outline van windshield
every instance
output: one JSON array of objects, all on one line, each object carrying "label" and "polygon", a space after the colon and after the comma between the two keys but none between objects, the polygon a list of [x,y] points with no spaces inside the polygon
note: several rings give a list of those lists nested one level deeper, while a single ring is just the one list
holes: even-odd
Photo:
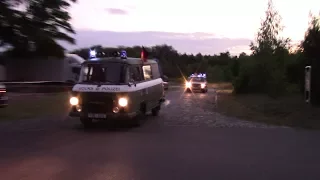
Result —
[{"label": "van windshield", "polygon": [[112,84],[118,84],[125,83],[125,73],[124,64],[120,63],[107,63],[99,64],[93,63],[91,64],[86,64],[81,67],[80,77],[79,79],[79,83],[93,83]]},{"label": "van windshield", "polygon": [[188,81],[197,82],[204,82],[207,80],[205,78],[201,77],[190,77],[189,76]]}]

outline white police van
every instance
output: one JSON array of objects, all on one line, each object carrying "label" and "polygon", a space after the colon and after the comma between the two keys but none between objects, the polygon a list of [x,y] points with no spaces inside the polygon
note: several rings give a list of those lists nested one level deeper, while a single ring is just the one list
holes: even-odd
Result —
[{"label": "white police van", "polygon": [[154,116],[158,115],[161,108],[161,105],[164,101],[164,95],[163,82],[161,78],[157,61],[145,57],[145,51],[142,52],[142,58],[135,58],[127,57],[125,51],[111,55],[113,57],[103,57],[106,55],[102,52],[100,53],[101,57],[98,57],[98,52],[90,52],[91,60],[82,63],[80,75],[78,83],[73,87],[70,99],[71,110],[69,115],[73,117],[79,117],[82,123],[86,128],[92,124],[92,120],[113,120],[118,121],[127,120],[134,125],[140,125],[140,120],[137,115],[144,115],[148,112],[152,112]]}]

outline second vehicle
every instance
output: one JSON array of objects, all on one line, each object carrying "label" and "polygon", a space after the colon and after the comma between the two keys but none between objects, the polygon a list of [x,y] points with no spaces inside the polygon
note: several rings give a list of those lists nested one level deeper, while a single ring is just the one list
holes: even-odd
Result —
[{"label": "second vehicle", "polygon": [[0,108],[3,107],[9,106],[8,105],[8,96],[6,94],[6,86],[0,83]]},{"label": "second vehicle", "polygon": [[196,75],[198,74],[192,74],[187,80],[185,84],[186,92],[201,91],[202,93],[206,93],[208,90],[207,85],[206,74],[202,74]]}]

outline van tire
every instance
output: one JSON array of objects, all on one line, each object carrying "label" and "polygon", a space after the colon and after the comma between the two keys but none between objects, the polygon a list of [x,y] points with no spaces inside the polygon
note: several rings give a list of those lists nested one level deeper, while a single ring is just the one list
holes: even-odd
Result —
[{"label": "van tire", "polygon": [[143,101],[140,105],[140,112],[143,116],[144,115],[147,113],[147,109],[145,108],[147,108],[145,103]]},{"label": "van tire", "polygon": [[156,107],[151,110],[153,116],[158,116],[160,111],[160,105]]},{"label": "van tire", "polygon": [[93,124],[92,119],[86,118],[80,118],[81,123],[83,124],[84,128],[88,128],[92,127]]}]

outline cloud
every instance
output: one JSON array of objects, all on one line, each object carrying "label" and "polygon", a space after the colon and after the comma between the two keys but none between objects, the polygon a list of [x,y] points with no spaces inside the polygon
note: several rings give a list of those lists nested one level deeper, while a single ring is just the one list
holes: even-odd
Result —
[{"label": "cloud", "polygon": [[250,43],[251,39],[233,39],[221,37],[214,36],[214,34],[202,33],[181,33],[159,32],[150,31],[140,32],[124,32],[102,31],[78,30],[76,35],[74,37],[76,40],[77,44],[74,46],[64,43],[61,44],[68,50],[87,47],[94,45],[100,45],[112,47],[121,46],[119,45],[128,46],[132,46],[136,45],[143,46],[152,46],[162,44],[167,44],[173,46],[178,52],[183,53],[191,53],[195,54],[199,52],[203,54],[217,54],[231,49],[233,54],[239,54],[243,51],[245,46],[248,47]]},{"label": "cloud", "polygon": [[118,15],[127,15],[128,13],[129,12],[123,9],[115,8],[107,8],[105,9],[109,14]]},{"label": "cloud", "polygon": [[236,46],[229,48],[228,47],[228,51],[229,51],[231,55],[238,55],[239,53],[240,51],[240,53],[243,52],[247,54],[251,54],[252,52],[250,49],[249,45],[238,45],[240,46]]}]

